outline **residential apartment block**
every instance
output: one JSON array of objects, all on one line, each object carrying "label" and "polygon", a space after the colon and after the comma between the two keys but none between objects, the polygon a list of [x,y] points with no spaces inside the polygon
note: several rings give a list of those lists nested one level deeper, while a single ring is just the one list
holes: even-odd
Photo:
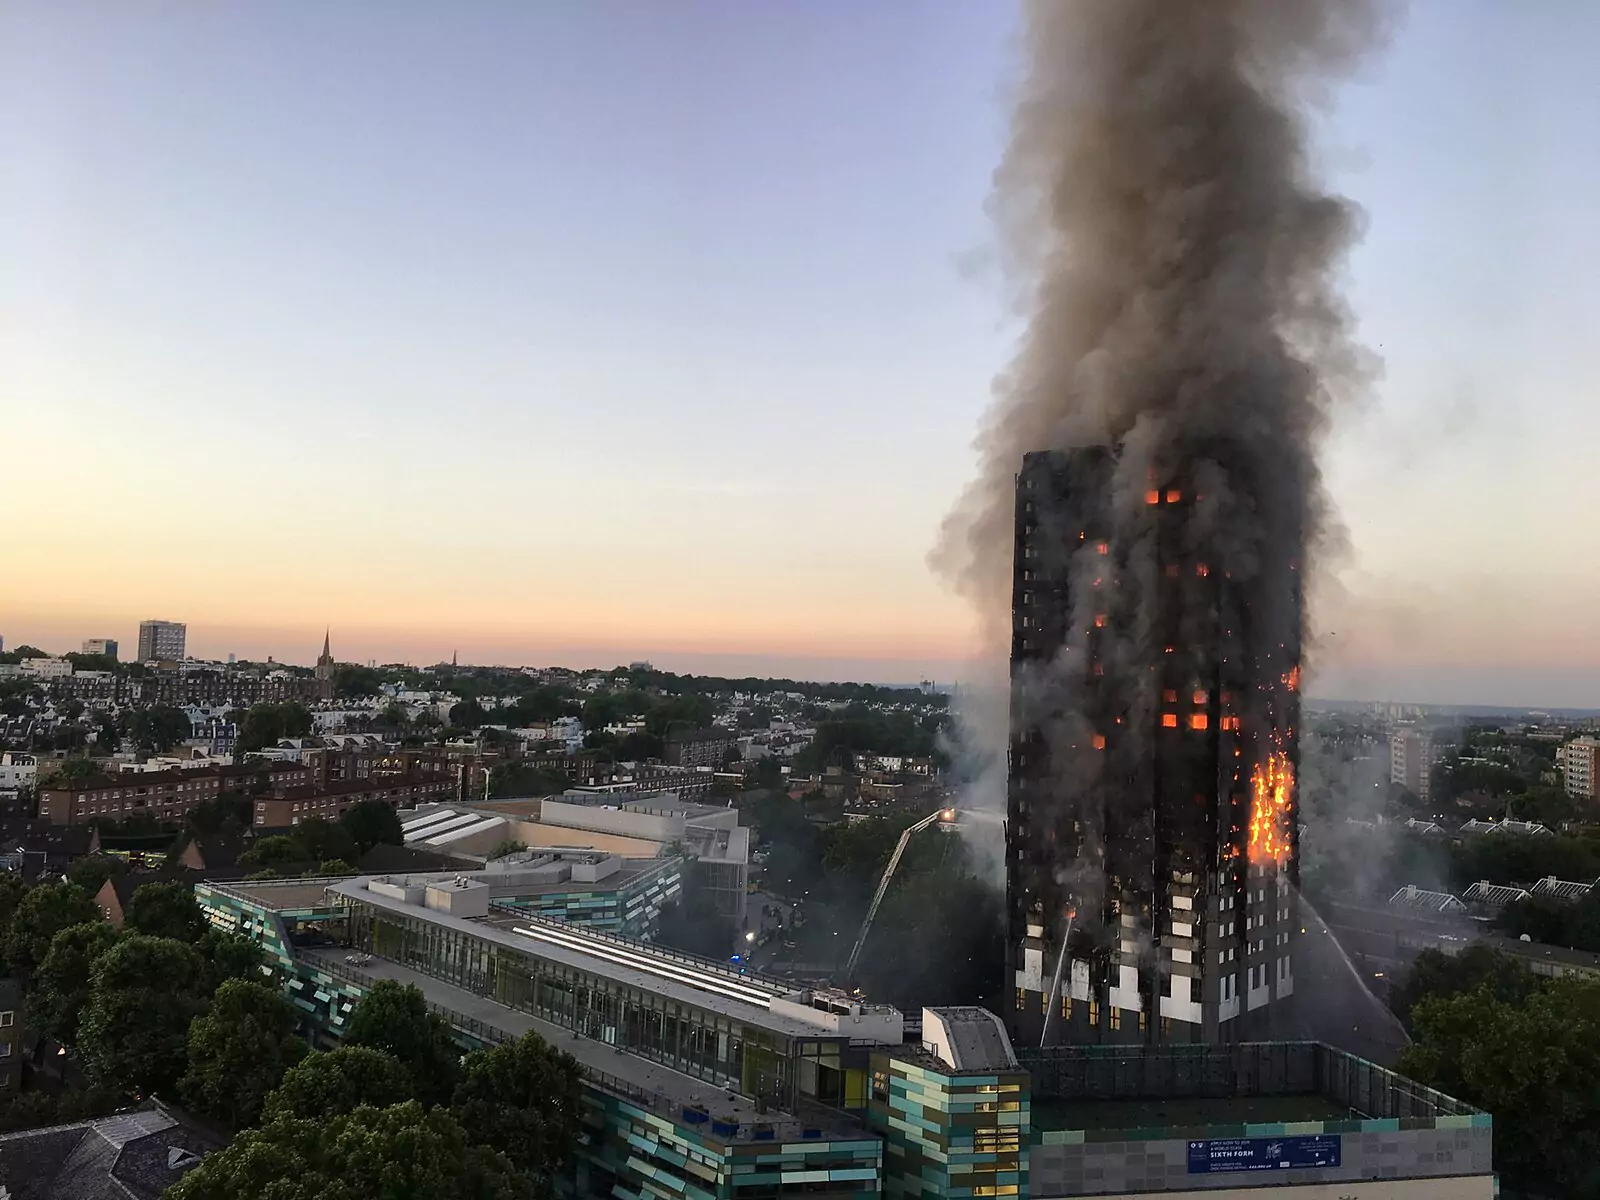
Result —
[{"label": "residential apartment block", "polygon": [[92,638],[82,641],[82,653],[87,654],[104,656],[114,661],[118,658],[119,644],[116,639],[102,638]]},{"label": "residential apartment block", "polygon": [[267,791],[309,785],[313,780],[309,769],[289,764],[264,764],[260,763],[93,776],[66,780],[55,778],[40,789],[40,816],[54,825],[84,824],[97,818],[119,820],[141,813],[159,820],[177,820],[201,803],[213,800],[225,792],[247,792],[259,786]]},{"label": "residential apartment block", "polygon": [[1564,786],[1567,794],[1575,799],[1593,802],[1600,794],[1597,790],[1600,782],[1600,740],[1591,735],[1585,735],[1565,744],[1558,749],[1558,760],[1563,776]]},{"label": "residential apartment block", "polygon": [[153,619],[140,622],[137,657],[139,662],[158,661],[182,662],[186,656],[186,624]]},{"label": "residential apartment block", "polygon": [[1414,728],[1396,730],[1390,737],[1391,771],[1391,782],[1403,787],[1425,802],[1431,798],[1431,778],[1435,757],[1431,736],[1428,731]]},{"label": "residential apartment block", "polygon": [[367,801],[381,801],[397,808],[413,808],[418,805],[448,799],[455,789],[451,780],[437,774],[387,777],[371,780],[349,780],[325,784],[310,782],[300,786],[284,788],[255,799],[251,825],[256,828],[286,828],[314,816],[334,821],[355,805]]}]

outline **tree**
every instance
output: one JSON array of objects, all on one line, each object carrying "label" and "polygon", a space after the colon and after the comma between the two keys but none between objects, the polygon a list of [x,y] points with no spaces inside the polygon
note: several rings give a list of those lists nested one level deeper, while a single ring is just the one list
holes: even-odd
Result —
[{"label": "tree", "polygon": [[441,1108],[429,1111],[416,1101],[385,1108],[362,1107],[324,1122],[289,1118],[241,1133],[226,1149],[208,1156],[165,1193],[166,1200],[238,1200],[260,1196],[278,1200],[514,1200],[533,1200],[533,1186],[501,1154],[473,1143],[457,1121]]},{"label": "tree", "polygon": [[305,873],[305,877],[309,878],[345,875],[354,875],[359,873],[353,865],[342,859],[332,859],[324,861],[314,868]]},{"label": "tree", "polygon": [[339,664],[335,667],[333,681],[335,694],[341,699],[354,699],[379,695],[383,676],[375,669],[357,664]]},{"label": "tree", "polygon": [[1391,988],[1390,1007],[1409,1029],[1413,1007],[1426,998],[1447,998],[1487,987],[1494,999],[1520,1004],[1537,990],[1538,980],[1521,962],[1481,942],[1475,942],[1458,955],[1451,956],[1436,950],[1425,950],[1418,955],[1403,978]]},{"label": "tree", "polygon": [[135,710],[125,714],[124,732],[142,753],[163,753],[179,742],[191,736],[192,728],[187,716],[181,709],[168,705],[157,705],[151,708]]},{"label": "tree", "polygon": [[528,1033],[517,1040],[467,1055],[450,1110],[463,1127],[473,1131],[474,1136],[541,1181],[547,1181],[570,1161],[580,1130],[582,1106],[582,1073],[576,1058],[553,1047],[536,1034]]},{"label": "tree", "polygon": [[403,845],[404,839],[400,819],[394,808],[382,800],[362,800],[348,809],[339,822],[353,838],[359,853],[363,853],[378,844]]},{"label": "tree", "polygon": [[372,1048],[345,1044],[325,1053],[312,1053],[288,1070],[278,1088],[265,1099],[265,1120],[299,1119],[322,1121],[351,1112],[363,1104],[381,1108],[405,1102],[412,1096],[410,1071],[392,1056]]},{"label": "tree", "polygon": [[41,963],[49,952],[52,940],[57,933],[72,926],[103,919],[99,909],[90,895],[71,883],[48,883],[33,887],[22,896],[7,926],[2,943],[4,956],[14,970],[27,975]]},{"label": "tree", "polygon": [[1600,1074],[1600,983],[1564,978],[1547,983],[1520,1002],[1500,998],[1489,983],[1453,996],[1432,996],[1419,1001],[1412,1016],[1416,1041],[1403,1052],[1397,1067],[1404,1074],[1494,1113],[1496,1166],[1508,1184],[1539,1194],[1579,1197],[1600,1197],[1600,1094],[1593,1082]]},{"label": "tree", "polygon": [[290,701],[282,704],[265,703],[254,705],[245,712],[240,722],[236,751],[241,755],[276,743],[279,739],[307,736],[311,731],[313,724],[310,712],[297,702]]},{"label": "tree", "polygon": [[275,866],[298,864],[307,860],[306,853],[294,837],[277,835],[261,839],[239,857],[239,864],[246,866]]},{"label": "tree", "polygon": [[229,979],[244,979],[259,982],[265,978],[267,961],[265,951],[259,942],[245,935],[208,929],[198,947],[207,965],[207,990],[213,992]]},{"label": "tree", "polygon": [[187,1054],[187,1032],[191,1020],[205,1010],[208,980],[205,962],[196,948],[174,940],[137,935],[125,936],[101,956],[92,973],[90,995],[79,1022],[77,1047],[89,1076],[99,1084],[141,1094],[170,1089],[184,1073]]},{"label": "tree", "polygon": [[117,933],[106,921],[96,920],[64,929],[56,934],[32,981],[28,1002],[31,1021],[41,1033],[65,1045],[75,1044],[79,1017],[89,998],[92,973],[100,958],[117,941]]},{"label": "tree", "polygon": [[358,856],[359,850],[355,839],[345,825],[319,817],[309,817],[294,827],[290,836],[301,850],[299,861],[317,862],[330,859],[351,860]]},{"label": "tree", "polygon": [[86,757],[74,757],[64,761],[54,777],[62,782],[91,777],[101,774],[101,769],[93,760]]},{"label": "tree", "polygon": [[146,883],[134,889],[125,916],[126,929],[153,937],[168,938],[192,944],[199,943],[208,927],[190,886],[180,883]]},{"label": "tree", "polygon": [[69,867],[67,874],[68,881],[78,887],[91,897],[96,896],[107,879],[127,873],[127,862],[122,859],[100,855],[92,855],[80,859]]},{"label": "tree", "polygon": [[351,1013],[346,1029],[345,1044],[369,1047],[392,1055],[412,1073],[413,1095],[427,1103],[445,1103],[451,1098],[459,1072],[461,1052],[454,1044],[448,1023],[428,1009],[423,993],[413,985],[402,985],[392,980],[378,980]]},{"label": "tree", "polygon": [[486,855],[486,859],[491,861],[509,855],[523,852],[529,849],[527,845],[514,839],[504,839],[496,844]]},{"label": "tree", "polygon": [[450,725],[474,730],[482,724],[486,716],[486,712],[476,700],[468,698],[452,706],[448,714]]},{"label": "tree", "polygon": [[379,724],[396,727],[405,727],[410,723],[406,710],[397,703],[390,703],[383,708],[379,714],[378,719]]},{"label": "tree", "polygon": [[255,982],[231,979],[216,990],[209,1011],[194,1020],[188,1030],[188,1068],[178,1088],[189,1104],[236,1130],[256,1122],[267,1095],[283,1081],[286,1072],[308,1052],[308,1047],[295,1033],[297,1023],[294,1009],[279,991]]},{"label": "tree", "polygon": [[107,714],[99,713],[96,720],[97,728],[95,740],[96,751],[107,755],[115,753],[120,747],[122,740],[120,731],[115,721]]}]

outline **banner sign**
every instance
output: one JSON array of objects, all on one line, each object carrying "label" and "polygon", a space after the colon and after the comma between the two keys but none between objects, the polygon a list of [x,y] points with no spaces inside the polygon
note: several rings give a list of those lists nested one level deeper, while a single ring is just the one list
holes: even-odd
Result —
[{"label": "banner sign", "polygon": [[1336,1167],[1340,1165],[1340,1138],[1335,1135],[1188,1141],[1188,1173],[1214,1173],[1279,1169]]}]

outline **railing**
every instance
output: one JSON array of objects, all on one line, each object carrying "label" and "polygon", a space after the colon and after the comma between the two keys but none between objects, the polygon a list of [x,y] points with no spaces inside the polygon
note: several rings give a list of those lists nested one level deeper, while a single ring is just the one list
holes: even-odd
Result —
[{"label": "railing", "polygon": [[1063,1100],[1173,1098],[1213,1099],[1254,1096],[1320,1095],[1370,1118],[1419,1118],[1476,1114],[1478,1110],[1461,1101],[1408,1080],[1392,1071],[1320,1042],[1285,1042],[1147,1047],[1139,1045],[1058,1046],[1047,1048],[1017,1048],[1018,1063],[1031,1074],[1034,1098]]},{"label": "railing", "polygon": [[548,928],[581,940],[587,938],[628,951],[679,963],[718,977],[746,985],[767,988],[779,995],[786,995],[794,990],[790,982],[754,974],[747,974],[730,970],[726,964],[716,960],[661,947],[656,944],[619,936],[587,927],[578,927],[531,914],[523,910],[514,910],[514,915],[529,925]]}]

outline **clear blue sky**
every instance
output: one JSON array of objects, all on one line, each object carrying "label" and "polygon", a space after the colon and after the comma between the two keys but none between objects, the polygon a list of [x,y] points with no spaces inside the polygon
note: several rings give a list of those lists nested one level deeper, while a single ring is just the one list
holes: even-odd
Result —
[{"label": "clear blue sky", "polygon": [[[714,3],[87,3],[18,0],[0,9],[0,502],[30,519],[5,523],[0,635],[62,647],[157,615],[189,620],[196,651],[311,658],[329,622],[341,657],[607,662],[641,656],[681,668],[905,679],[957,673],[971,628],[923,564],[938,521],[972,468],[968,442],[1018,333],[987,260],[985,197],[1004,134],[1017,16],[1005,3]],[[1597,434],[1587,349],[1600,292],[1595,225],[1598,8],[1579,1],[1418,0],[1390,51],[1339,97],[1320,143],[1328,171],[1369,213],[1369,234],[1353,262],[1351,299],[1388,366],[1381,392],[1330,447],[1329,474],[1354,539],[1344,596],[1325,603],[1322,689],[1333,694],[1600,705]]]}]

